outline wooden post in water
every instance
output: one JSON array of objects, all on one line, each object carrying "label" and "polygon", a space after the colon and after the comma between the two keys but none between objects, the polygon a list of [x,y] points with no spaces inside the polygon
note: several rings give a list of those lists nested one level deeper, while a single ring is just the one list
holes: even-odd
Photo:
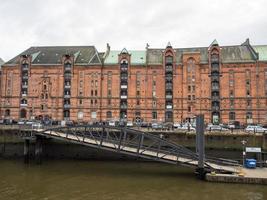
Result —
[{"label": "wooden post in water", "polygon": [[36,137],[35,150],[35,160],[37,164],[41,164],[42,162],[42,137],[38,136]]},{"label": "wooden post in water", "polygon": [[204,115],[202,114],[198,115],[197,114],[196,121],[196,151],[198,155],[198,166],[196,170],[196,175],[197,173],[198,178],[203,179],[205,179],[205,174],[206,174],[204,166],[205,152],[205,143],[204,126]]},{"label": "wooden post in water", "polygon": [[29,163],[29,151],[30,143],[29,139],[25,139],[24,142],[24,163]]}]

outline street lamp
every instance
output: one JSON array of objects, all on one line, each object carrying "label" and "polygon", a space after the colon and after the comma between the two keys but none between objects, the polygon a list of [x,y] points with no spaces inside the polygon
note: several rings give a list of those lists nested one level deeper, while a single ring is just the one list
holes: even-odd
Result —
[{"label": "street lamp", "polygon": [[245,145],[247,144],[247,140],[242,140],[241,143],[243,147],[243,167],[245,167],[245,158],[246,154],[245,149]]}]

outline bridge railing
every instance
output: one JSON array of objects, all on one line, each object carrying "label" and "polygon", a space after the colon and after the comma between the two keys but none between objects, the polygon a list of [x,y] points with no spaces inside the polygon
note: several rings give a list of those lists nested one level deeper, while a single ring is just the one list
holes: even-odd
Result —
[{"label": "bridge railing", "polygon": [[[174,162],[178,162],[179,158],[183,159],[183,162],[191,166],[193,161],[195,166],[198,161],[198,155],[190,150],[182,146],[175,143],[169,141],[159,136],[133,129],[117,127],[92,125],[85,126],[81,124],[81,126],[48,128],[44,132],[47,134],[61,134],[57,136],[69,139],[70,135],[78,138],[77,139],[80,143],[84,143],[88,140],[91,140],[91,144],[92,144],[100,148],[107,147],[111,148],[119,152],[123,151],[132,154],[136,154],[136,156],[144,155],[149,156],[153,159],[162,160],[170,160],[170,157],[175,158]],[[205,157],[205,166],[209,168],[213,168],[208,163],[213,163],[221,165],[237,165],[239,164],[235,161],[224,159],[220,159],[213,157]]]},{"label": "bridge railing", "polygon": [[90,139],[94,141],[98,146],[102,146],[106,143],[113,144],[112,148],[116,149],[119,151],[127,151],[131,152],[135,150],[135,154],[145,154],[152,157],[156,157],[156,159],[166,159],[167,156],[176,156],[177,159],[181,157],[189,159],[189,161],[197,160],[197,155],[193,152],[181,146],[171,142],[164,139],[159,136],[147,133],[142,132],[134,129],[122,128],[106,126],[77,126],[73,127],[61,127],[49,129],[46,130],[47,134],[50,131],[63,133],[67,139],[69,135],[78,136],[83,138],[81,142],[84,142],[85,139]]}]

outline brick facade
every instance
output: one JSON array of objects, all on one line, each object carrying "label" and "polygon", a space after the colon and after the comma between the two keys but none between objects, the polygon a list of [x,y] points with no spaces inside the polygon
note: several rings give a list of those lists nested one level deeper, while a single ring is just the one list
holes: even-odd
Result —
[{"label": "brick facade", "polygon": [[[227,123],[231,121],[238,121],[243,124],[252,123],[267,123],[267,60],[261,60],[259,54],[248,42],[238,46],[221,47],[216,43],[212,43],[209,47],[181,49],[175,49],[169,45],[164,49],[146,49],[142,55],[138,52],[124,50],[118,53],[111,51],[109,46],[105,53],[98,53],[94,47],[76,47],[71,50],[67,51],[69,47],[56,48],[33,47],[3,65],[1,77],[1,118],[12,118],[16,120],[23,118],[51,118],[56,120],[91,121],[99,121],[118,120],[124,117],[129,121],[139,120],[149,122],[155,121],[160,122],[179,122],[187,120],[193,120],[196,115],[201,113],[205,115],[205,122],[215,122],[218,115],[218,123]],[[172,114],[166,116],[167,111]],[[125,81],[120,80],[125,77]],[[125,68],[126,72],[122,73]]]}]

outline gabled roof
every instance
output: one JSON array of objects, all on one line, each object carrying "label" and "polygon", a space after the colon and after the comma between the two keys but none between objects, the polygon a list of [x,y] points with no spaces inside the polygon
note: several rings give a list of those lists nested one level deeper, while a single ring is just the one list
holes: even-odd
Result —
[{"label": "gabled roof", "polygon": [[[128,50],[130,51],[126,51],[131,55],[131,65],[145,65],[146,63],[146,51],[136,51]],[[118,55],[123,51],[111,50],[107,56],[104,61],[104,64],[108,64],[109,65],[114,64],[118,64]]]},{"label": "gabled roof", "polygon": [[214,40],[211,44],[210,46],[219,46],[219,45],[216,39],[214,39]]},{"label": "gabled roof", "polygon": [[4,65],[4,62],[0,57],[0,67],[3,63]]},{"label": "gabled roof", "polygon": [[[223,63],[227,63],[246,62],[255,62],[255,58],[250,50],[248,46],[236,45],[238,46],[221,46],[221,58]],[[176,63],[182,63],[182,55],[185,53],[200,53],[200,63],[208,63],[208,47],[197,47],[193,48],[178,48],[174,49],[176,58]],[[164,49],[148,49],[147,54],[148,64],[162,64],[163,62],[163,55]]]},{"label": "gabled roof", "polygon": [[253,46],[254,50],[259,54],[259,60],[262,61],[267,61],[267,45],[257,45]]},{"label": "gabled roof", "polygon": [[23,55],[31,55],[32,57],[32,64],[61,64],[61,59],[63,55],[69,54],[74,56],[74,60],[75,64],[86,65],[90,65],[101,64],[101,60],[95,47],[93,46],[49,46],[47,47],[31,47],[20,54],[14,58],[5,63],[6,64],[17,64],[20,56]]},{"label": "gabled roof", "polygon": [[1,69],[2,64],[4,64],[4,62],[0,57],[0,71]]}]

